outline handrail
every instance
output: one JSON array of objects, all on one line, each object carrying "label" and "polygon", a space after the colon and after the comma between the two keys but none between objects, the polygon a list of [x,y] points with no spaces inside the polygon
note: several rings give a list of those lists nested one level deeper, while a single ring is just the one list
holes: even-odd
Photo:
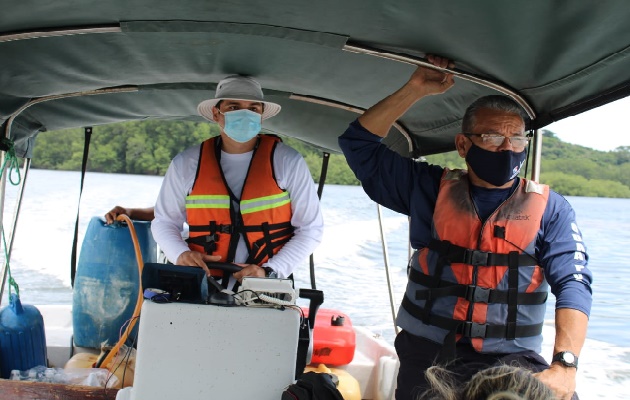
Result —
[{"label": "handrail", "polygon": [[120,33],[122,30],[119,24],[113,24],[111,25],[104,25],[85,27],[74,27],[50,29],[39,29],[27,31],[11,33],[0,34],[0,42],[6,42],[24,40],[41,38],[78,35],[87,34],[110,33]]},{"label": "handrail", "polygon": [[518,103],[527,113],[530,119],[535,119],[536,115],[533,109],[523,97],[513,90],[499,83],[491,81],[487,79],[463,72],[456,69],[438,67],[425,60],[419,58],[387,52],[372,48],[356,45],[345,45],[342,50],[360,54],[370,55],[413,65],[425,67],[444,72],[453,74],[458,77],[492,89],[500,92],[510,97]]},{"label": "handrail", "polygon": [[[318,97],[303,95],[296,94],[292,94],[288,99],[296,100],[318,104],[341,109],[353,112],[359,114],[363,114],[366,110],[362,108],[345,104],[343,103]],[[393,125],[407,141],[409,153],[412,153],[414,149],[414,143],[408,130],[396,121]]]},{"label": "handrail", "polygon": [[96,95],[129,92],[135,92],[139,90],[137,86],[123,86],[119,87],[91,90],[92,91],[75,92],[63,94],[53,95],[36,98],[28,102],[13,113],[6,123],[5,132],[6,138],[11,138],[10,133],[13,121],[18,116],[25,110],[32,106],[43,102],[60,99],[75,97]]}]

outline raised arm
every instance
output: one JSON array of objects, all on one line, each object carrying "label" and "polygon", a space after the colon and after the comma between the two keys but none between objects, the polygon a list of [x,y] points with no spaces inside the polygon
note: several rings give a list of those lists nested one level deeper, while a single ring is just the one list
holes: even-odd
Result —
[{"label": "raised arm", "polygon": [[[429,68],[425,67],[419,66],[405,85],[395,92],[367,110],[359,119],[362,126],[372,133],[382,137],[386,136],[395,121],[399,118],[416,102],[420,99],[426,96],[444,93],[454,85],[454,80],[453,75]],[[441,68],[452,68],[454,64],[450,60],[440,57],[428,54],[427,58],[431,63]]]}]

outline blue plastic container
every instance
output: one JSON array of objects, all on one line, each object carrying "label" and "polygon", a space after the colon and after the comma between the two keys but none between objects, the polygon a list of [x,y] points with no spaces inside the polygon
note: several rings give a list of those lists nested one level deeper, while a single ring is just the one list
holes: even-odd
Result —
[{"label": "blue plastic container", "polygon": [[19,297],[15,294],[10,294],[9,305],[0,310],[0,376],[7,380],[10,376],[11,370],[15,369],[23,371],[40,365],[47,366],[47,355],[45,333],[43,317],[37,308],[31,305],[22,305]]},{"label": "blue plastic container", "polygon": [[[100,348],[104,341],[113,346],[118,340],[122,325],[131,318],[137,301],[139,279],[137,261],[129,227],[125,224],[117,224],[108,225],[99,217],[93,217],[88,226],[83,242],[76,272],[73,293],[73,321],[74,345],[82,347]],[[157,246],[150,232],[150,222],[133,220],[144,263],[156,262],[157,254]]]}]

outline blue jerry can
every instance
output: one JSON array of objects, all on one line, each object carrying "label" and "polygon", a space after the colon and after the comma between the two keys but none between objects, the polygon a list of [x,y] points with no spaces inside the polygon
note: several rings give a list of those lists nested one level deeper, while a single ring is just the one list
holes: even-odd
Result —
[{"label": "blue jerry can", "polygon": [[22,305],[18,295],[10,294],[9,305],[0,310],[0,373],[2,378],[9,379],[11,370],[27,370],[40,365],[47,366],[47,355],[45,333],[43,317],[37,308],[31,305]]},{"label": "blue jerry can", "polygon": [[[104,341],[111,346],[118,341],[121,328],[132,316],[137,301],[139,280],[137,261],[129,227],[125,224],[116,224],[108,225],[99,217],[93,217],[88,226],[83,242],[78,262],[73,291],[73,339],[76,346],[83,347],[100,348]],[[140,221],[133,221],[144,263],[157,261],[157,246],[150,232],[150,222]]]}]

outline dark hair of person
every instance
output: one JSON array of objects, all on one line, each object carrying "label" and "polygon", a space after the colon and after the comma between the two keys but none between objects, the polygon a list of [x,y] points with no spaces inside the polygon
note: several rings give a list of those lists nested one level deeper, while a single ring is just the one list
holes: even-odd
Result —
[{"label": "dark hair of person", "polygon": [[478,99],[467,108],[462,121],[462,132],[469,133],[474,132],[477,111],[481,109],[487,109],[511,113],[519,115],[526,123],[529,120],[521,106],[515,101],[507,96],[499,95],[489,95]]},{"label": "dark hair of person", "polygon": [[456,380],[454,374],[439,365],[431,367],[424,373],[431,388],[421,395],[417,400],[558,400],[552,390],[541,381],[534,376],[532,372],[524,368],[504,365],[487,368],[478,372],[464,385]]}]

